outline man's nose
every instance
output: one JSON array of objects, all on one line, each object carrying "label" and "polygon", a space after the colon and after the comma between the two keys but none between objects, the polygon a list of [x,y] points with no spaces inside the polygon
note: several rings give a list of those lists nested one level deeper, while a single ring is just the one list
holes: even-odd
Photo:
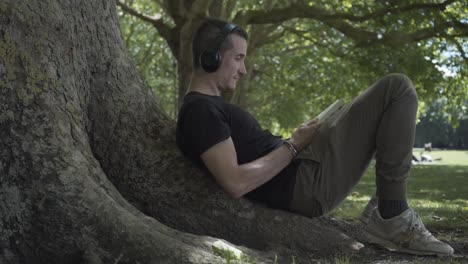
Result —
[{"label": "man's nose", "polygon": [[239,70],[239,74],[241,75],[245,75],[247,73],[245,63],[242,63],[242,64]]}]

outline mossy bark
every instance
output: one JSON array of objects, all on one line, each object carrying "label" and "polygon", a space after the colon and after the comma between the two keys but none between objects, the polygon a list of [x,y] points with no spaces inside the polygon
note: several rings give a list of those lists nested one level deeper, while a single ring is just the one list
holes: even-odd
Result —
[{"label": "mossy bark", "polygon": [[354,251],[359,243],[332,228],[338,225],[327,219],[311,219],[251,203],[245,199],[235,200],[228,197],[218,188],[212,179],[195,168],[183,158],[175,146],[174,135],[174,121],[169,119],[157,104],[149,88],[141,78],[121,39],[114,1],[67,1],[63,0],[29,1],[5,0],[0,5],[0,108],[0,263],[216,263],[224,261],[212,249],[213,242],[219,240],[206,235],[223,238],[255,249],[239,247],[245,254],[262,262],[272,261],[274,254],[287,258],[291,255],[306,256],[317,252]]}]

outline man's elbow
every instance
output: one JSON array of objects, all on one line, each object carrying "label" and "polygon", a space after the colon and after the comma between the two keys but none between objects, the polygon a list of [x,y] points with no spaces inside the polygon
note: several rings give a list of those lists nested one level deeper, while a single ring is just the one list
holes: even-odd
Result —
[{"label": "man's elbow", "polygon": [[241,199],[239,198],[243,197],[243,193],[239,192],[228,192],[229,196],[232,198],[237,199]]},{"label": "man's elbow", "polygon": [[239,184],[233,183],[226,187],[225,190],[229,196],[235,199],[239,199],[244,196],[245,192],[243,187]]}]

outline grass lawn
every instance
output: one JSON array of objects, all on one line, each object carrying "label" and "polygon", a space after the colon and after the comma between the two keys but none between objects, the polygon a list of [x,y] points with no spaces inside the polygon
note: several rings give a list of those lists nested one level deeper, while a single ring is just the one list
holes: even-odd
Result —
[{"label": "grass lawn", "polygon": [[[408,197],[410,205],[414,210],[420,214],[426,227],[441,239],[453,242],[457,242],[468,243],[468,150],[461,151],[447,150],[442,151],[433,151],[428,154],[434,158],[441,158],[443,160],[423,165],[413,165],[408,181]],[[375,187],[374,164],[372,164],[367,171],[362,180],[339,208],[332,211],[330,215],[337,218],[348,220],[357,220],[360,214],[370,198],[375,192]],[[415,156],[419,158],[419,154],[420,150],[414,149]]]}]

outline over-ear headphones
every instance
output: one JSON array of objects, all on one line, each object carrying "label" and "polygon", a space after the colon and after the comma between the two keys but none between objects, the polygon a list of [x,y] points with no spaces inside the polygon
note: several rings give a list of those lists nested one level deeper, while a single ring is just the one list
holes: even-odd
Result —
[{"label": "over-ear headphones", "polygon": [[202,52],[200,56],[200,64],[205,72],[214,72],[218,69],[220,65],[222,60],[222,56],[220,50],[221,45],[226,38],[237,26],[237,25],[231,23],[227,23],[224,27],[219,36],[215,40],[210,48]]}]

